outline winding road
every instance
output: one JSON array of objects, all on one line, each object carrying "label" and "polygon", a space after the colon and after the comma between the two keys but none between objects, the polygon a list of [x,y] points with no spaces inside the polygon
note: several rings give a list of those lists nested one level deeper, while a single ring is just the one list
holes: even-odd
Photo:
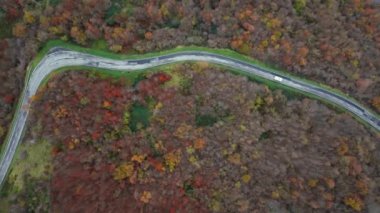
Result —
[{"label": "winding road", "polygon": [[258,76],[322,98],[322,99],[340,106],[351,112],[378,131],[380,131],[380,120],[371,112],[359,104],[338,94],[318,86],[304,82],[304,81],[281,75],[244,61],[217,54],[204,51],[185,51],[148,58],[143,59],[125,60],[118,60],[101,57],[57,47],[51,49],[32,71],[29,80],[26,84],[19,100],[20,107],[17,110],[14,116],[11,127],[4,144],[5,147],[2,154],[0,164],[0,186],[3,183],[10,166],[18,145],[21,141],[26,122],[29,112],[31,97],[36,94],[38,88],[44,79],[52,72],[60,68],[74,66],[83,66],[108,69],[123,72],[133,72],[162,65],[188,61],[201,61],[213,63],[240,70],[244,72]]}]

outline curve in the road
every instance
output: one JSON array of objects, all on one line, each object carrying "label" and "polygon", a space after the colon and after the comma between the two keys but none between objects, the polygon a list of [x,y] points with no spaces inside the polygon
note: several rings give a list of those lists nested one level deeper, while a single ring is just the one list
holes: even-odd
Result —
[{"label": "curve in the road", "polygon": [[36,94],[38,88],[45,78],[52,72],[64,67],[82,66],[107,69],[122,72],[131,72],[168,64],[187,61],[203,61],[221,65],[263,78],[295,89],[318,97],[323,100],[337,105],[347,110],[375,129],[376,131],[380,131],[380,119],[372,112],[356,102],[339,94],[307,82],[277,73],[245,61],[220,54],[212,53],[205,51],[185,51],[167,54],[159,56],[141,59],[125,60],[119,60],[102,57],[57,47],[50,50],[40,61],[29,74],[23,91],[19,100],[19,106],[15,114],[8,134],[4,144],[0,164],[0,186],[3,183],[11,163],[14,154],[21,140],[26,121],[29,113],[30,101],[31,97]]}]

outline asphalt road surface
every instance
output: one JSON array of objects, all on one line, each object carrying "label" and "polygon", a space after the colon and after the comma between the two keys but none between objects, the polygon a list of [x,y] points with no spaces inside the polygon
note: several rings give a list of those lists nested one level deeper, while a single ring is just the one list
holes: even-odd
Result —
[{"label": "asphalt road surface", "polygon": [[155,67],[161,65],[187,61],[203,61],[222,65],[243,71],[293,88],[308,93],[312,94],[346,109],[360,118],[378,131],[380,131],[380,120],[375,115],[359,104],[340,95],[317,86],[289,77],[277,74],[254,65],[240,60],[230,58],[226,56],[200,51],[186,51],[170,54],[149,58],[133,60],[117,60],[105,58],[61,48],[52,48],[49,52],[40,62],[31,73],[30,79],[24,88],[23,92],[20,97],[20,107],[16,112],[13,119],[12,124],[4,144],[4,151],[1,157],[0,166],[0,186],[3,183],[10,166],[17,147],[21,141],[25,125],[29,112],[31,97],[36,94],[38,88],[42,81],[46,77],[53,71],[63,67],[76,66],[82,66],[102,68],[123,72],[136,72],[143,69]]}]

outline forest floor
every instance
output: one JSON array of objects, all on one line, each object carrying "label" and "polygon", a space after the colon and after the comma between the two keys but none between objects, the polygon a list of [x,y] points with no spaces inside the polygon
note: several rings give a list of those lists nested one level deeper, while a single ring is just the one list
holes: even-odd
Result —
[{"label": "forest floor", "polygon": [[164,71],[138,75],[133,78],[116,78],[85,71],[65,72],[55,76],[40,90],[33,108],[26,137],[18,151],[7,181],[1,195],[1,204],[11,211],[66,212],[86,211],[97,212],[169,212],[244,212],[283,211],[308,212],[313,211],[352,212],[377,212],[380,205],[380,188],[378,175],[380,171],[380,154],[379,135],[375,135],[346,113],[339,113],[317,101],[276,90],[249,80],[243,76],[235,75],[205,63],[186,63],[172,66]]}]

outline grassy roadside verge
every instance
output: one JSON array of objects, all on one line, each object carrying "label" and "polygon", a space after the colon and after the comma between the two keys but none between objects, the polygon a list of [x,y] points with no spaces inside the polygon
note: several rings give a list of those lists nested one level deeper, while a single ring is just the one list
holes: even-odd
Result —
[{"label": "grassy roadside verge", "polygon": [[[319,84],[308,80],[293,76],[274,67],[267,65],[248,57],[227,49],[213,49],[202,47],[188,46],[190,47],[178,47],[171,50],[149,53],[142,55],[121,55],[94,49],[89,49],[81,47],[58,40],[47,42],[45,45],[28,66],[25,81],[26,86],[28,82],[32,72],[45,55],[54,47],[61,47],[102,57],[116,59],[120,60],[125,59],[140,59],[187,51],[202,51],[222,55],[231,58],[240,60],[257,66],[268,71],[290,77],[304,82],[313,85],[321,87],[350,100],[355,103],[359,103],[347,95],[337,90],[322,84]],[[341,110],[346,111],[345,109],[311,94],[296,90],[273,81],[269,80],[250,74],[235,69],[227,68],[228,70],[232,70],[236,73],[249,76],[250,77],[273,88],[284,89],[291,92],[296,92],[297,94],[301,94],[311,98],[316,99],[333,106]],[[122,72],[111,70],[83,67],[67,67],[54,71],[53,74],[56,73],[71,69],[71,70],[84,69],[95,71],[112,75],[118,77],[125,75],[131,77],[140,73],[148,71],[149,70],[143,70],[136,72]],[[6,145],[9,141],[9,134],[8,134],[1,149],[0,155],[1,157],[5,149]],[[356,118],[368,127],[369,125],[354,115]],[[16,107],[16,111],[18,111],[20,106],[20,100]],[[155,68],[148,68],[152,71],[160,67]],[[47,77],[42,84],[45,84],[48,79]],[[13,120],[10,128],[13,128],[14,122]],[[161,66],[167,66],[166,64]]]},{"label": "grassy roadside verge", "polygon": [[[45,45],[41,52],[42,54],[36,61],[32,66],[35,67],[38,63],[49,50],[54,47],[63,47],[68,49],[90,54],[102,57],[120,60],[133,59],[140,59],[176,53],[186,51],[202,51],[221,55],[226,56],[233,59],[237,59],[242,61],[247,62],[265,70],[281,75],[289,77],[296,80],[302,81],[308,84],[320,87],[352,101],[355,104],[362,105],[354,99],[348,95],[338,90],[326,85],[319,83],[303,78],[292,75],[281,69],[277,67],[262,63],[262,62],[228,49],[213,49],[205,47],[191,46],[179,46],[173,49],[169,50],[162,51],[136,55],[128,55],[116,54],[111,52],[95,49],[91,49],[85,48],[65,42],[58,40],[54,40],[45,44]],[[239,70],[235,70],[228,67],[224,67],[229,70],[233,70],[240,74],[244,75],[248,75],[253,78],[262,83],[270,85],[275,88],[283,89],[305,95],[311,98],[320,100],[326,103],[334,106],[344,111],[347,111],[345,109],[334,104],[330,102],[325,101],[317,96],[297,90],[287,86],[282,85],[275,81],[271,81],[260,77],[248,74]],[[373,114],[380,120],[380,117],[375,113],[371,110],[368,110]],[[113,75],[120,75],[120,72],[109,72]],[[368,126],[365,122],[360,121]],[[353,115],[360,120],[357,116]],[[138,72],[144,72],[143,70]]]},{"label": "grassy roadside verge", "polygon": [[[128,55],[116,54],[112,52],[95,49],[90,49],[82,47],[65,42],[61,40],[53,40],[46,43],[37,56],[31,63],[31,67],[35,67],[43,57],[51,48],[56,47],[62,47],[67,49],[74,50],[79,52],[86,53],[102,57],[120,60],[133,59],[140,59],[170,54],[186,51],[202,51],[222,55],[233,59],[237,59],[248,63],[253,64],[258,67],[277,74],[289,77],[293,79],[302,81],[308,84],[323,88],[343,97],[355,103],[360,105],[357,101],[348,95],[338,90],[327,85],[315,82],[301,77],[295,76],[280,68],[272,65],[266,64],[247,56],[241,54],[236,52],[229,49],[214,49],[205,47],[191,46],[179,46],[170,50],[159,51],[143,54],[132,55]],[[26,76],[29,78],[29,75]],[[374,114],[376,114],[369,110]]]},{"label": "grassy roadside verge", "polygon": [[0,210],[9,210],[10,205],[14,200],[14,196],[24,192],[34,205],[27,204],[31,209],[34,206],[38,206],[40,202],[48,203],[49,199],[47,191],[42,192],[36,189],[36,184],[46,181],[49,181],[51,169],[51,143],[47,140],[41,139],[33,143],[29,142],[20,144],[15,154],[7,177],[4,181],[3,186],[0,192]]}]

